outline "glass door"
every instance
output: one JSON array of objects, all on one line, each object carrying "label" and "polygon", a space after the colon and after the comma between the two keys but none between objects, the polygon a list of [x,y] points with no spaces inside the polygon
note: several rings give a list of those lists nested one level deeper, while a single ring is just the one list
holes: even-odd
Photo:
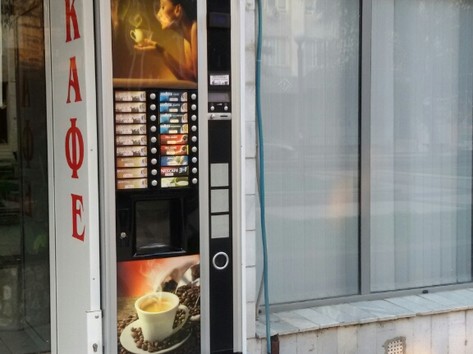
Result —
[{"label": "glass door", "polygon": [[44,32],[44,14],[42,1],[4,0],[1,2],[0,91],[0,353],[49,353],[51,336],[50,297],[48,170],[45,61]]}]

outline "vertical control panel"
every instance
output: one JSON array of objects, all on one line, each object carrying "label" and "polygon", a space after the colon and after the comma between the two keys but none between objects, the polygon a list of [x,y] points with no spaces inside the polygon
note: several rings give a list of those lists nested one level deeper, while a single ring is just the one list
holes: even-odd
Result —
[{"label": "vertical control panel", "polygon": [[210,348],[212,353],[233,353],[233,304],[233,244],[232,171],[232,124],[231,27],[230,0],[207,0],[207,24],[208,104],[209,191],[210,197],[209,214],[210,238],[209,242],[210,286]]}]

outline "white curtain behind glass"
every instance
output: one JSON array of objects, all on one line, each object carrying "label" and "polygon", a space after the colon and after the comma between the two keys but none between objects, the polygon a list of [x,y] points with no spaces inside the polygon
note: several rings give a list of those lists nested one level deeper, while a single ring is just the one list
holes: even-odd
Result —
[{"label": "white curtain behind glass", "polygon": [[266,161],[267,223],[269,252],[270,294],[272,304],[358,293],[358,160],[358,121],[359,7],[357,0],[318,0],[309,7],[302,1],[288,1],[284,12],[268,2],[265,8],[262,89]]},{"label": "white curtain behind glass", "polygon": [[373,291],[381,291],[470,281],[471,275],[472,128],[473,62],[473,2],[457,0],[375,0],[373,2],[371,156],[371,287]]}]

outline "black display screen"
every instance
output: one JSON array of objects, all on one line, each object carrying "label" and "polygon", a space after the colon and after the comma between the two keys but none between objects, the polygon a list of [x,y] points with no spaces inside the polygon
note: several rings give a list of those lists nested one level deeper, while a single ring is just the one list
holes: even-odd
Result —
[{"label": "black display screen", "polygon": [[230,102],[230,93],[226,92],[209,92],[209,94],[208,98],[209,102],[222,102],[227,103],[225,102]]}]

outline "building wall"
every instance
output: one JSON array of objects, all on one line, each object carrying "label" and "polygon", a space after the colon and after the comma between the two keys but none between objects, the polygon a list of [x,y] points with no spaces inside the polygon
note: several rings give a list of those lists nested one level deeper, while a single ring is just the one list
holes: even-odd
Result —
[{"label": "building wall", "polygon": [[[442,314],[433,316],[420,316],[406,319],[361,325],[340,327],[285,335],[280,337],[279,354],[349,354],[382,354],[386,353],[419,354],[464,354],[473,353],[473,310]],[[258,354],[266,353],[265,341],[253,341],[247,353]],[[388,346],[389,341],[403,338],[405,342],[404,351],[396,351],[395,346]]]}]

